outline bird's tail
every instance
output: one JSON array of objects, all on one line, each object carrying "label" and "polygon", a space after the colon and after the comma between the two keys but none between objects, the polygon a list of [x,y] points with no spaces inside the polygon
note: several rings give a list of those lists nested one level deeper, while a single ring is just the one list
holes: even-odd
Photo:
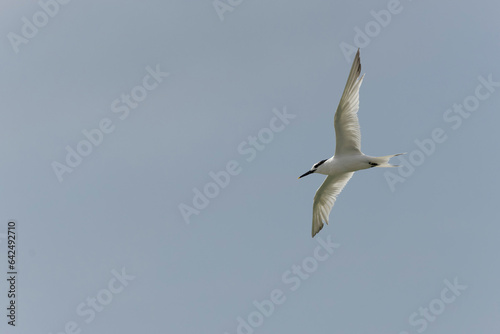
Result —
[{"label": "bird's tail", "polygon": [[374,160],[375,163],[377,163],[379,164],[375,167],[399,167],[399,165],[393,165],[389,163],[389,160],[393,157],[405,154],[407,153],[398,153],[400,154],[389,155],[380,157],[376,157]]}]

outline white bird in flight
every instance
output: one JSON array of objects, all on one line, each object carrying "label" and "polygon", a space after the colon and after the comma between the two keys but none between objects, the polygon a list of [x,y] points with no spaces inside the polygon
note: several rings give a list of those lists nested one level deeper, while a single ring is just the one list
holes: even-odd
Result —
[{"label": "white bird in flight", "polygon": [[313,165],[311,169],[299,177],[299,179],[313,173],[328,175],[316,192],[313,205],[312,235],[313,237],[323,228],[324,222],[328,223],[329,214],[338,196],[353,175],[355,171],[376,167],[398,167],[389,163],[390,159],[403,153],[379,157],[368,156],[362,153],[360,148],[361,144],[361,136],[359,123],[357,115],[359,108],[359,91],[364,75],[360,77],[361,69],[360,54],[358,49],[343,93],[334,117],[334,125],[336,136],[336,146],[335,155],[329,159],[323,160]]}]

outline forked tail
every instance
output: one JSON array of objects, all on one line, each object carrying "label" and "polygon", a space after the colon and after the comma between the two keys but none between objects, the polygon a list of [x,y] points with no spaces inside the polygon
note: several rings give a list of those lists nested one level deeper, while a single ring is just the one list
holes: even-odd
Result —
[{"label": "forked tail", "polygon": [[373,159],[371,159],[375,161],[374,162],[378,164],[376,167],[399,167],[399,165],[393,165],[389,163],[389,160],[393,157],[405,154],[407,153],[398,153],[400,154],[389,155],[380,157],[376,157]]}]

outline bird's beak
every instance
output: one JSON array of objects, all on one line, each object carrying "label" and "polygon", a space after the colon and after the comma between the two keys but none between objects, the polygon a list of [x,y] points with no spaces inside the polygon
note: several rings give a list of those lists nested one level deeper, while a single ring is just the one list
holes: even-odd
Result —
[{"label": "bird's beak", "polygon": [[310,170],[309,171],[305,173],[298,178],[299,179],[310,174],[314,173],[314,171]]}]

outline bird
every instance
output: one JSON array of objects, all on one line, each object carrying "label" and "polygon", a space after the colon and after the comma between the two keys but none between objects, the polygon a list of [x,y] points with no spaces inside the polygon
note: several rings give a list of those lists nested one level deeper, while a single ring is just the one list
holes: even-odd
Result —
[{"label": "bird", "polygon": [[319,161],[312,166],[309,171],[300,176],[299,179],[308,175],[315,173],[327,175],[322,185],[318,188],[314,197],[312,224],[312,238],[323,228],[324,223],[328,224],[330,213],[339,195],[353,175],[355,171],[377,167],[399,167],[388,162],[391,158],[405,153],[376,157],[366,155],[361,152],[361,135],[359,122],[357,114],[359,109],[359,91],[365,75],[360,76],[361,72],[360,49],[356,54],[342,95],[334,117],[334,126],[336,137],[335,154],[331,158]]}]

